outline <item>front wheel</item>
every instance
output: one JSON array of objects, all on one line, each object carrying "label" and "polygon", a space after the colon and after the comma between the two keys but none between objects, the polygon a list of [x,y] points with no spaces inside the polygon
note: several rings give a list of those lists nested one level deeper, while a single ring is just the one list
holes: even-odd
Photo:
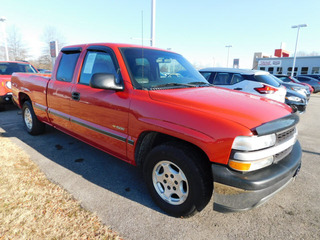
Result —
[{"label": "front wheel", "polygon": [[144,174],[147,186],[153,199],[164,211],[173,216],[178,217],[188,217],[193,215],[204,208],[211,199],[213,188],[213,181],[208,167],[197,152],[181,144],[175,143],[168,143],[166,144],[160,145],[151,150],[146,159],[144,166]]},{"label": "front wheel", "polygon": [[32,135],[37,135],[43,133],[45,129],[45,124],[39,121],[34,112],[32,105],[29,101],[27,101],[23,104],[22,113],[23,121],[25,126],[28,133]]}]

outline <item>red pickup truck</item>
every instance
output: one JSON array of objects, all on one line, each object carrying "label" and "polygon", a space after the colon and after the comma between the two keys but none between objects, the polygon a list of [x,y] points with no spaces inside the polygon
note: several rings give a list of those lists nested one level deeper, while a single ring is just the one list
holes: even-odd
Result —
[{"label": "red pickup truck", "polygon": [[289,107],[281,103],[245,93],[211,86],[180,54],[153,48],[122,44],[110,44],[104,43],[69,46],[62,49],[57,59],[51,78],[29,74],[17,73],[13,74],[12,81],[13,100],[22,110],[22,114],[26,129],[29,133],[35,135],[43,132],[47,124],[131,164],[141,167],[149,191],[153,199],[164,211],[176,217],[192,215],[205,207],[213,195],[214,199],[214,209],[221,211],[237,211],[249,209],[260,205],[289,183],[298,173],[301,163],[301,148],[297,138],[296,124],[299,120],[298,116],[292,113]]},{"label": "red pickup truck", "polygon": [[12,102],[11,97],[12,96],[11,89],[11,76],[13,72],[24,72],[37,73],[37,70],[30,64],[25,62],[15,61],[0,61],[0,110],[4,110],[5,104],[10,103]]}]

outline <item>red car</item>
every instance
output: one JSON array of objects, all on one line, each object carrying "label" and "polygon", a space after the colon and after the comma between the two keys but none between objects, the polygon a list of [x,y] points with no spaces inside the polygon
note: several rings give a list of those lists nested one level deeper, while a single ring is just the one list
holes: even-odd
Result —
[{"label": "red car", "polygon": [[310,93],[313,93],[314,90],[311,85],[310,85],[306,83],[301,82],[295,78],[291,77],[292,76],[282,75],[275,75],[276,77],[280,79],[284,82],[291,82],[306,86],[309,88]]},{"label": "red car", "polygon": [[11,77],[12,73],[17,72],[37,73],[38,71],[30,64],[26,62],[16,61],[0,61],[0,110],[4,109],[5,104],[13,102],[11,100],[12,93],[11,90]]}]

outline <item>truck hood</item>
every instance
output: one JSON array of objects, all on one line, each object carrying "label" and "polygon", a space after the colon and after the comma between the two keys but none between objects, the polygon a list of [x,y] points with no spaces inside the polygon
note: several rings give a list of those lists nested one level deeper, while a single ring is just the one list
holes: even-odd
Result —
[{"label": "truck hood", "polygon": [[291,108],[285,104],[259,96],[247,93],[216,87],[201,87],[197,88],[172,89],[149,91],[150,98],[154,100],[177,105],[197,111],[208,113],[208,118],[213,117],[223,118],[242,125],[250,129],[252,129],[262,124],[285,116],[291,114]]}]

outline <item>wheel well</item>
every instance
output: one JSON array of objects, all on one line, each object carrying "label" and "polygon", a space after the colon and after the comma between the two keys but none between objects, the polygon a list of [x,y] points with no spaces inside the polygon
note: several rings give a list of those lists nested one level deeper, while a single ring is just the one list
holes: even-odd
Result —
[{"label": "wheel well", "polygon": [[19,103],[21,107],[23,106],[24,102],[29,101],[31,102],[31,100],[27,94],[23,93],[19,93]]},{"label": "wheel well", "polygon": [[156,146],[169,142],[177,142],[180,144],[186,145],[187,146],[200,154],[201,158],[201,162],[202,161],[206,163],[209,164],[209,159],[205,152],[202,149],[195,145],[191,143],[175,137],[157,132],[145,132],[140,135],[140,136],[137,142],[137,146],[135,152],[135,159],[137,166],[142,167],[148,153]]}]

